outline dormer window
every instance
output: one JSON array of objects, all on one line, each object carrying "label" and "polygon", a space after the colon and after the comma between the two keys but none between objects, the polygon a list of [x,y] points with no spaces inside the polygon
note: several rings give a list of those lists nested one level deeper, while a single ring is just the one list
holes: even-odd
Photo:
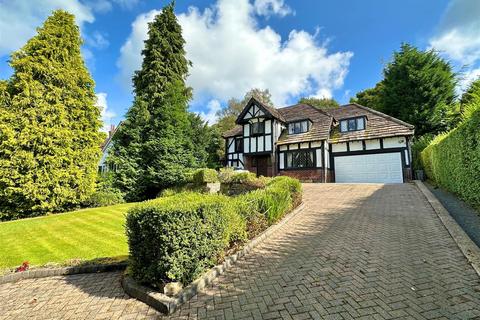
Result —
[{"label": "dormer window", "polygon": [[308,120],[303,120],[301,121],[293,122],[288,124],[288,133],[291,134],[296,134],[308,132],[310,124]]},{"label": "dormer window", "polygon": [[342,132],[346,132],[364,130],[365,128],[365,117],[357,117],[355,118],[345,119],[340,121],[340,131]]},{"label": "dormer window", "polygon": [[251,135],[260,135],[264,134],[265,128],[265,123],[263,122],[255,122],[251,124]]}]

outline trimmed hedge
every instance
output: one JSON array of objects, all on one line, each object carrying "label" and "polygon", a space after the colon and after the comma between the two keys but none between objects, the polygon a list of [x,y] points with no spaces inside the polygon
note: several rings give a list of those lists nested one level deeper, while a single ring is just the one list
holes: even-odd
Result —
[{"label": "trimmed hedge", "polygon": [[245,219],[236,213],[228,198],[221,195],[209,195],[193,193],[182,193],[169,197],[156,199],[140,204],[129,211],[126,221],[126,226],[130,255],[130,269],[133,277],[143,283],[158,285],[164,282],[177,281],[184,283],[190,282],[207,268],[215,264],[229,245],[236,241],[243,241],[246,237],[246,231]]},{"label": "trimmed hedge", "polygon": [[449,132],[436,137],[421,153],[421,161],[427,177],[442,187],[458,195],[475,207],[480,208],[480,100],[469,107],[470,113],[465,117],[463,122],[456,128]]},{"label": "trimmed hedge", "polygon": [[286,213],[294,208],[301,200],[301,186],[298,180],[287,177],[277,177],[269,182],[265,188],[237,197],[218,195],[191,193],[182,193],[142,203],[130,210],[127,216],[126,226],[130,255],[130,273],[137,281],[158,286],[165,282],[179,281],[187,285],[206,269],[220,262],[229,248],[252,237],[283,217]]},{"label": "trimmed hedge", "polygon": [[254,173],[242,171],[235,171],[231,168],[224,168],[220,170],[219,179],[221,183],[221,188],[220,192],[227,195],[239,195],[244,194],[248,192],[262,188],[265,188],[268,183],[273,178],[265,177],[257,177]]},{"label": "trimmed hedge", "polygon": [[203,168],[205,169],[199,169],[193,172],[192,178],[192,182],[197,185],[200,185],[208,183],[214,183],[219,182],[218,174],[216,170],[207,168]]}]

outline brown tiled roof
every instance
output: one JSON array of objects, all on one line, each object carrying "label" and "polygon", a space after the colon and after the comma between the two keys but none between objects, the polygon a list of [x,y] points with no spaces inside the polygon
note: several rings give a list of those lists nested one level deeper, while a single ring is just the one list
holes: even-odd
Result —
[{"label": "brown tiled roof", "polygon": [[277,109],[274,107],[266,105],[255,99],[258,103],[259,104],[267,110],[272,116],[281,121],[284,122],[286,121],[282,114],[279,111],[279,109]]},{"label": "brown tiled roof", "polygon": [[383,137],[390,137],[404,135],[414,135],[414,126],[392,117],[372,109],[356,104],[348,104],[335,109],[329,109],[327,112],[331,114],[335,119],[338,122],[342,119],[360,116],[367,116],[366,130],[341,133],[338,123],[333,127],[330,135],[329,142],[332,143],[350,141],[350,140],[371,139]]},{"label": "brown tiled roof", "polygon": [[325,140],[328,138],[333,119],[331,115],[321,110],[307,104],[297,104],[288,107],[277,109],[280,114],[282,114],[286,122],[290,122],[307,119],[311,120],[312,126],[308,132],[299,134],[293,134],[289,135],[286,129],[282,132],[277,142],[279,145],[284,144],[321,140]]},{"label": "brown tiled roof", "polygon": [[[414,126],[392,117],[372,109],[354,103],[346,105],[333,109],[319,109],[307,104],[298,104],[287,107],[277,109],[263,104],[255,100],[276,118],[285,123],[301,120],[308,119],[312,122],[312,126],[308,132],[300,134],[295,134],[289,135],[286,129],[283,130],[277,142],[278,145],[321,140],[327,140],[331,143],[342,142],[353,140],[374,139],[374,138],[410,135],[414,135]],[[342,133],[340,132],[338,122],[343,119],[358,116],[367,116],[366,130]],[[228,137],[237,136],[242,134],[242,126],[238,125],[232,129],[224,133],[222,137]]]},{"label": "brown tiled roof", "polygon": [[236,125],[235,127],[223,133],[222,136],[225,138],[241,135],[243,132],[243,127],[240,125]]}]

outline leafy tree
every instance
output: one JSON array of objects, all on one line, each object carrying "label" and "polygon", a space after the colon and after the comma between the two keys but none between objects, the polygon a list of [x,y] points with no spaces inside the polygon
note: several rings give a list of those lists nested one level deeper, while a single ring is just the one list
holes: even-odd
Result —
[{"label": "leafy tree", "polygon": [[357,93],[356,96],[351,98],[350,102],[359,104],[382,112],[384,108],[383,108],[381,96],[383,88],[383,81],[379,81],[374,88],[366,89]]},{"label": "leafy tree", "polygon": [[191,127],[191,138],[195,143],[195,147],[194,154],[199,167],[218,168],[220,167],[220,159],[217,151],[223,144],[223,139],[215,126],[209,126],[197,113],[190,113],[189,116]]},{"label": "leafy tree", "polygon": [[135,72],[133,79],[135,97],[133,105],[113,141],[113,152],[110,161],[117,165],[118,170],[115,176],[116,184],[125,193],[128,200],[140,200],[156,196],[161,189],[180,183],[185,179],[185,169],[196,165],[191,129],[187,108],[191,95],[191,89],[184,85],[190,63],[185,56],[184,41],[181,28],[174,13],[174,4],[170,3],[149,24],[148,38],[145,42],[145,47],[142,52],[143,60],[141,69]]},{"label": "leafy tree", "polygon": [[415,125],[417,134],[422,135],[426,133],[436,133],[446,130],[448,126],[446,115],[455,98],[455,92],[456,80],[450,64],[443,60],[434,50],[422,51],[408,44],[402,44],[400,50],[394,53],[392,61],[386,65],[384,72],[383,89],[380,91],[383,111],[388,114]]},{"label": "leafy tree", "polygon": [[82,42],[79,29],[75,24],[74,16],[64,11],[56,10],[45,22],[43,26],[37,29],[37,34],[27,42],[25,46],[12,55],[10,64],[14,71],[6,89],[3,82],[1,91],[3,95],[0,137],[0,211],[11,213],[9,218],[62,210],[78,205],[84,201],[94,192],[100,151],[101,136],[99,131],[101,126],[100,112],[95,103],[94,83],[83,61],[80,50]]},{"label": "leafy tree", "polygon": [[324,98],[306,97],[302,97],[299,101],[299,103],[309,104],[309,105],[322,109],[332,109],[337,108],[341,105],[335,100],[331,98]]}]

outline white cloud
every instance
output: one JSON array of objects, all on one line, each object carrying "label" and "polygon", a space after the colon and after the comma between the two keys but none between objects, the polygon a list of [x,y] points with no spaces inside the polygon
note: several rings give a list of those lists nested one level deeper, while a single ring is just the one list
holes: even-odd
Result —
[{"label": "white cloud", "polygon": [[0,7],[0,56],[8,54],[24,45],[26,41],[34,35],[37,27],[41,25],[47,17],[51,14],[52,10],[59,9],[63,9],[75,15],[77,24],[81,26],[86,22],[94,22],[94,17],[90,8],[81,3],[79,0],[17,0],[13,1],[2,1]]},{"label": "white cloud", "polygon": [[139,0],[113,0],[113,2],[114,2],[120,6],[125,9],[131,9],[139,3]]},{"label": "white cloud", "polygon": [[217,112],[221,110],[222,108],[219,100],[213,99],[212,101],[211,99],[207,105],[207,112],[202,111],[197,113],[202,117],[203,120],[208,122],[211,125],[217,122],[218,118],[217,116]]},{"label": "white cloud", "polygon": [[457,88],[457,94],[460,95],[467,90],[471,83],[475,80],[477,80],[480,76],[480,68],[476,68],[474,69],[468,70],[462,74],[459,78],[460,78]]},{"label": "white cloud", "polygon": [[268,16],[273,15],[277,15],[282,17],[293,13],[292,9],[284,3],[284,0],[255,0],[254,5],[255,12],[260,15]]},{"label": "white cloud", "polygon": [[[300,94],[305,95],[331,96],[333,90],[341,87],[347,72],[352,52],[343,52],[329,53],[325,43],[318,43],[318,31],[312,34],[302,30],[292,30],[286,39],[282,39],[280,35],[268,26],[261,28],[257,25],[255,5],[247,0],[218,0],[214,6],[201,11],[191,6],[188,11],[178,16],[186,43],[187,58],[193,62],[188,82],[197,97],[207,95],[223,101],[231,97],[241,97],[252,87],[269,88],[274,102],[278,105],[288,102],[289,98]],[[130,87],[132,72],[140,67],[143,42],[147,35],[147,24],[159,11],[154,10],[138,16],[132,25],[132,32],[121,49],[121,56],[118,63],[123,81]],[[276,10],[279,14],[278,8],[270,5],[270,10]],[[271,4],[281,1],[265,1]]]},{"label": "white cloud", "polygon": [[480,1],[472,0],[451,0],[439,25],[437,34],[430,39],[430,46],[446,55],[447,57],[465,65],[470,65],[480,59],[480,18]]},{"label": "white cloud", "polygon": [[112,9],[112,5],[110,1],[106,0],[92,0],[90,1],[86,1],[85,3],[94,11],[100,13],[104,13],[108,12]]},{"label": "white cloud", "polygon": [[88,35],[84,36],[85,40],[85,43],[89,46],[93,48],[100,49],[104,49],[108,47],[110,43],[104,34],[98,31],[94,31],[91,35]]},{"label": "white cloud", "polygon": [[460,29],[453,29],[431,40],[430,45],[437,50],[446,54],[449,58],[457,61],[463,64],[468,65],[472,64],[480,58],[480,29],[475,32],[465,32]]},{"label": "white cloud", "polygon": [[96,102],[97,107],[101,110],[101,117],[103,124],[102,131],[106,132],[110,129],[111,121],[116,115],[114,112],[108,109],[107,97],[107,93],[99,92],[100,93],[96,93],[97,99],[97,104]]}]

